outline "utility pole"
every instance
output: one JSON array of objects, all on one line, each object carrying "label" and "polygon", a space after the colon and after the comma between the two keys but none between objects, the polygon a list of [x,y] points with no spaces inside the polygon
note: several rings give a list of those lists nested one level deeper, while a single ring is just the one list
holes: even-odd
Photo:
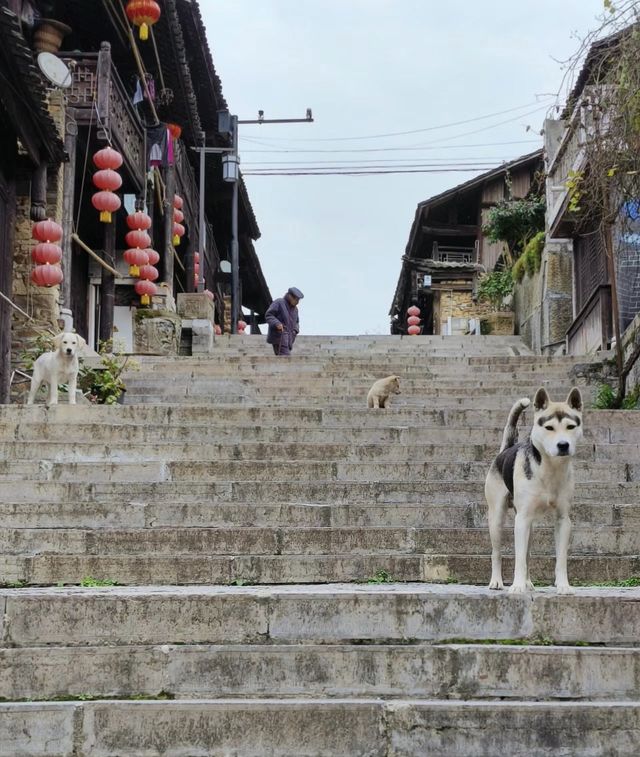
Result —
[{"label": "utility pole", "polygon": [[218,111],[218,132],[231,138],[231,147],[220,148],[206,147],[204,131],[201,135],[202,146],[191,148],[200,153],[200,170],[199,183],[200,201],[199,206],[200,248],[203,256],[198,283],[198,293],[204,290],[204,252],[206,241],[205,202],[205,154],[222,154],[223,180],[232,184],[231,231],[231,243],[230,247],[232,287],[231,298],[231,333],[236,333],[241,308],[240,293],[238,209],[238,196],[240,179],[238,145],[239,139],[238,124],[291,123],[313,123],[312,109],[307,108],[305,118],[289,119],[264,119],[264,111],[258,110],[258,119],[240,120],[228,111]]}]

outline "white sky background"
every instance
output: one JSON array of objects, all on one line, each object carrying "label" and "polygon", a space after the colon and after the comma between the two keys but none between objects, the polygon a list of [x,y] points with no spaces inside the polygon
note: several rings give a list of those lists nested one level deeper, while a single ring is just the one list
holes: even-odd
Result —
[{"label": "white sky background", "polygon": [[[377,164],[482,161],[487,168],[536,149],[541,145],[540,131],[545,112],[563,79],[562,61],[578,48],[578,38],[597,25],[596,16],[603,10],[601,0],[211,0],[199,0],[214,61],[230,110],[241,119],[256,118],[260,108],[266,118],[302,118],[309,107],[313,108],[314,124],[240,126],[240,152],[243,170],[313,165],[311,161],[330,161],[327,166],[368,162]],[[389,334],[389,310],[417,203],[473,177],[478,171],[368,176],[244,176],[261,232],[256,248],[273,297],[281,296],[289,286],[298,286],[306,295],[300,306],[302,334]],[[327,141],[436,127],[515,108],[519,110],[461,125],[401,136],[343,141]],[[360,150],[364,148],[388,148],[377,152],[274,152],[278,150]],[[421,147],[405,151],[387,149]]]}]

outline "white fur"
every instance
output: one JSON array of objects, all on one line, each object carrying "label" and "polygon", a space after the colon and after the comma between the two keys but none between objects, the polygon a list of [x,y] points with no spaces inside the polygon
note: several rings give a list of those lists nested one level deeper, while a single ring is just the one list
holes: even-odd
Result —
[{"label": "white fur", "polygon": [[400,394],[399,377],[394,375],[381,379],[377,380],[372,386],[367,395],[367,405],[369,408],[384,409],[387,405],[390,394]]},{"label": "white fur", "polygon": [[48,387],[48,405],[58,404],[58,384],[68,384],[68,390],[69,404],[76,404],[77,377],[79,370],[78,354],[86,344],[85,339],[74,333],[66,332],[57,335],[53,340],[54,350],[46,352],[39,356],[34,363],[30,390],[27,404],[33,404],[37,393],[42,383],[46,383]]},{"label": "white fur", "polygon": [[[545,390],[539,389],[534,400],[535,415],[530,440],[540,455],[539,463],[522,447],[518,448],[513,469],[513,505],[516,511],[514,530],[515,569],[513,583],[508,591],[518,594],[534,589],[529,574],[529,560],[533,523],[540,513],[551,510],[556,515],[555,534],[556,556],[555,583],[558,594],[573,593],[567,574],[567,558],[571,524],[569,516],[574,490],[573,458],[577,443],[582,436],[582,400],[578,389],[572,390],[564,403],[551,402]],[[492,545],[492,572],[489,589],[503,589],[501,546],[504,518],[512,497],[495,463],[488,472],[485,484],[485,494],[488,506],[489,527]],[[525,400],[519,400],[521,410],[515,414],[515,421],[525,405]],[[504,440],[508,437],[509,423],[504,431]],[[518,406],[517,402],[510,415],[510,420]]]}]

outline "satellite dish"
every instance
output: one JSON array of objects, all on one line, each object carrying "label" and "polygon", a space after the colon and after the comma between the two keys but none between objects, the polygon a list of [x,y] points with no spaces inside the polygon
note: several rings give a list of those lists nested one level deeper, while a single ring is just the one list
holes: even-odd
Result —
[{"label": "satellite dish", "polygon": [[72,83],[72,75],[67,65],[59,58],[55,55],[49,52],[40,52],[37,57],[38,65],[42,73],[48,81],[56,87],[63,89],[70,87]]}]

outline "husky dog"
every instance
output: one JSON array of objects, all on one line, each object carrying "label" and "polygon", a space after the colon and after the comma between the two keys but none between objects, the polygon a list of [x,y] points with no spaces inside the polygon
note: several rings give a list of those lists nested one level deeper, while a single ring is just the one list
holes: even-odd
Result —
[{"label": "husky dog", "polygon": [[567,578],[567,555],[571,524],[569,515],[574,489],[574,479],[572,463],[577,443],[582,436],[582,396],[577,388],[572,389],[565,402],[551,402],[545,388],[539,388],[534,399],[534,419],[530,437],[526,442],[518,443],[517,422],[520,415],[530,403],[528,398],[519,399],[512,407],[504,431],[500,452],[492,464],[485,481],[485,495],[488,506],[488,518],[492,549],[492,572],[489,589],[503,589],[501,547],[502,533],[506,508],[512,505],[516,511],[514,533],[515,563],[514,579],[509,591],[513,593],[523,593],[534,588],[529,576],[529,559],[532,525],[539,512],[552,510],[556,515],[555,532],[556,555],[555,584],[558,594],[573,593]]},{"label": "husky dog", "polygon": [[399,377],[394,375],[381,379],[377,380],[370,389],[367,396],[367,402],[368,408],[386,408],[389,398],[391,394],[400,394]]}]

